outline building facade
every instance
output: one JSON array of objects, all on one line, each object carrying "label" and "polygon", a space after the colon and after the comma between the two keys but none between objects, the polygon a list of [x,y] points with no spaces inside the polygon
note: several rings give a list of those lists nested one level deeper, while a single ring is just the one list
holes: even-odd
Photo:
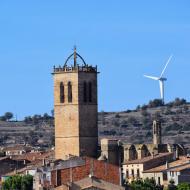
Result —
[{"label": "building facade", "polygon": [[[70,155],[79,156],[85,156],[96,157],[97,155],[98,138],[97,115],[97,66],[93,67],[86,64],[83,58],[77,53],[75,47],[74,53],[69,56],[66,61],[63,67],[54,67],[53,75],[54,81],[54,106],[55,128],[55,159],[68,159]],[[77,61],[79,57],[83,65],[79,65]],[[74,60],[74,63],[69,66],[69,62]]]},{"label": "building facade", "polygon": [[70,182],[76,182],[85,178],[90,177],[94,177],[105,181],[116,185],[121,185],[121,181],[122,181],[120,173],[121,172],[119,167],[108,163],[103,161],[98,161],[97,159],[86,157],[74,157],[67,160],[58,161],[52,169],[51,174],[51,185],[54,187],[60,186],[64,184],[66,184]]},{"label": "building facade", "polygon": [[122,167],[123,169],[123,176],[126,181],[130,182],[137,179],[143,178],[144,174],[143,172],[146,170],[153,168],[157,166],[159,166],[166,163],[168,161],[172,161],[173,159],[173,153],[161,153],[157,155],[153,157],[153,156],[144,157],[143,159],[140,159],[128,161],[124,162]]},{"label": "building facade", "polygon": [[175,185],[179,185],[177,184],[185,182],[187,183],[190,183],[190,159],[184,156],[185,157],[181,157],[177,160],[170,162],[167,160],[165,164],[157,167],[154,167],[150,169],[143,171],[142,179],[150,178],[154,178],[157,184],[162,185],[166,187],[169,185],[171,180],[173,181]]}]

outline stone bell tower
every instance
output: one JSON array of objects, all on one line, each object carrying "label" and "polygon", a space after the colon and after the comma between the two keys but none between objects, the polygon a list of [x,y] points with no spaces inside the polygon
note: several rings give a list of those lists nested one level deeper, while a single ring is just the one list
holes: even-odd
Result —
[{"label": "stone bell tower", "polygon": [[153,123],[153,144],[157,145],[158,144],[162,144],[162,140],[161,129],[161,122],[157,120],[154,120]]},{"label": "stone bell tower", "polygon": [[[54,67],[53,75],[54,81],[54,106],[55,128],[55,159],[68,159],[70,155],[96,157],[97,155],[98,138],[97,115],[97,66],[95,67],[86,64],[83,58],[76,52],[76,48],[74,48],[74,52],[66,59],[64,66]],[[69,65],[67,64],[73,60],[73,64]],[[83,63],[80,65],[78,64],[78,60]]]}]

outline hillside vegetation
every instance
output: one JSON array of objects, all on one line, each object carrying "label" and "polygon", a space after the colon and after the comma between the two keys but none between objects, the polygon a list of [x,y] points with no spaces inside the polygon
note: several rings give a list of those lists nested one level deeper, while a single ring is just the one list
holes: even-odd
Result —
[{"label": "hillside vegetation", "polygon": [[[134,110],[128,110],[121,112],[106,112],[102,111],[98,115],[99,138],[110,137],[108,138],[120,139],[124,140],[129,143],[152,143],[152,123],[154,119],[159,119],[162,123],[162,129],[163,143],[182,143],[190,148],[190,104],[183,99],[176,98],[174,101],[163,105],[161,101],[156,99],[157,100],[150,101],[147,105],[139,106]],[[53,110],[52,113],[52,117],[45,114],[43,116],[37,115],[32,116],[28,116],[22,121],[10,121],[9,119],[5,120],[3,116],[3,121],[0,121],[0,145],[5,145],[17,143],[26,143],[42,147],[51,147],[54,143],[54,127]]]},{"label": "hillside vegetation", "polygon": [[123,139],[129,143],[152,143],[152,123],[154,119],[159,119],[162,123],[162,129],[163,143],[182,143],[189,147],[190,147],[190,104],[183,99],[176,98],[175,101],[169,103],[165,105],[162,104],[160,100],[154,100],[149,102],[149,104],[141,106],[137,106],[137,110],[129,110],[121,112],[106,112],[102,111],[99,115],[98,121],[99,129],[99,133],[101,137],[111,137],[119,139]]}]

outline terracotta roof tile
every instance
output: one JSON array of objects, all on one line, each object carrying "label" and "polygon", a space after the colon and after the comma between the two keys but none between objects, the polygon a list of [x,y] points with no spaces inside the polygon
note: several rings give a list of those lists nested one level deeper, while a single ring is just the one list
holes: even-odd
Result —
[{"label": "terracotta roof tile", "polygon": [[189,160],[190,161],[190,157],[189,159],[184,157],[180,157],[180,159],[172,162],[168,163],[169,168],[167,170],[166,165],[166,164],[160,166],[147,170],[146,170],[142,173],[150,173],[155,172],[155,173],[164,171],[168,170],[172,171],[176,170],[174,171],[179,171],[187,168],[190,167],[190,163],[188,165]]},{"label": "terracotta roof tile", "polygon": [[143,159],[139,159],[128,161],[127,161],[123,164],[142,164],[146,162],[152,161],[162,158],[160,157],[170,156],[174,153],[158,153],[160,154],[153,156],[155,157],[150,156],[142,158]]}]

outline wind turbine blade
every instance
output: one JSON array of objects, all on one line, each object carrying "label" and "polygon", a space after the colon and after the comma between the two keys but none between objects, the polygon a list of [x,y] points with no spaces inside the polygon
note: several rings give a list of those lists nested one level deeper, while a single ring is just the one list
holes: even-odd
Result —
[{"label": "wind turbine blade", "polygon": [[150,76],[146,75],[144,75],[144,77],[149,78],[155,80],[159,80],[159,77]]},{"label": "wind turbine blade", "polygon": [[167,61],[165,66],[160,76],[160,79],[162,77],[171,59],[173,55],[171,55]]}]

